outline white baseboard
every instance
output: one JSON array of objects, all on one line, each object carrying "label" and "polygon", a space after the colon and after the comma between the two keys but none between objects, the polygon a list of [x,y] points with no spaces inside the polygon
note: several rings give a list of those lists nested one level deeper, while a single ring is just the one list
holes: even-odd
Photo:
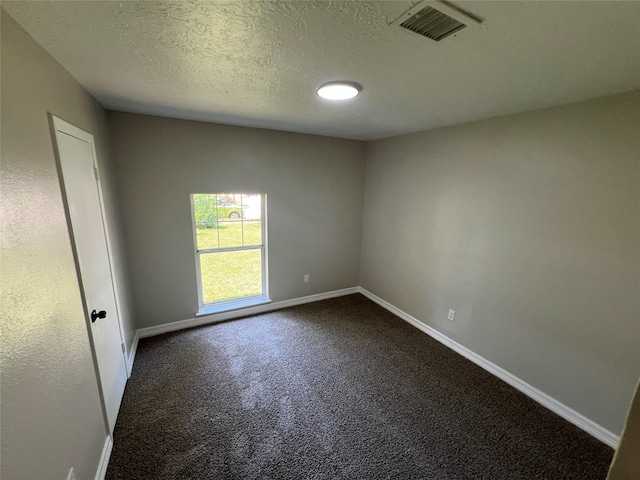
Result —
[{"label": "white baseboard", "polygon": [[107,469],[109,462],[113,446],[113,441],[111,435],[107,435],[99,463],[97,471],[96,470],[95,480],[104,480],[106,476]]},{"label": "white baseboard", "polygon": [[131,347],[128,353],[127,366],[128,378],[132,377],[131,376],[132,370],[139,341],[140,336],[139,335],[139,330],[137,330],[134,337]]},{"label": "white baseboard", "polygon": [[144,338],[184,329],[253,315],[281,309],[289,307],[361,292],[359,287],[352,287],[344,289],[277,302],[276,302],[225,312],[178,321],[150,327],[139,329],[136,335],[137,338]]},{"label": "white baseboard", "polygon": [[512,374],[451,339],[445,335],[361,287],[358,287],[358,291],[368,298],[400,318],[404,320],[453,350],[523,393],[540,404],[577,426],[597,439],[615,449],[619,443],[620,437],[614,434],[595,422],[591,420]]}]

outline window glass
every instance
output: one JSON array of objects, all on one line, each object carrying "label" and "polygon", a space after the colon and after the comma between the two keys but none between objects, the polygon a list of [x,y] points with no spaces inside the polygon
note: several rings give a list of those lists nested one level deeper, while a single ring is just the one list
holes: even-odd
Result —
[{"label": "window glass", "polygon": [[257,194],[235,193],[225,193],[205,194],[192,194],[193,219],[196,249],[196,254],[199,270],[198,286],[199,290],[200,306],[249,297],[262,296],[266,297],[265,278],[264,211],[263,195]]},{"label": "window glass", "polygon": [[262,294],[262,283],[261,252],[257,249],[230,251],[204,254],[200,256],[201,261],[202,293],[203,304],[208,304]]}]

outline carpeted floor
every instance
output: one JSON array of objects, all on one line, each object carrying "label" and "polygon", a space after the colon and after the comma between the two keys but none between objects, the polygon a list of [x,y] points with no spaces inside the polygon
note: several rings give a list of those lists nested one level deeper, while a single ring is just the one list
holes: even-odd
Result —
[{"label": "carpeted floor", "polygon": [[115,443],[106,479],[458,479],[604,479],[614,451],[488,373],[360,295],[352,295],[228,322],[141,340],[115,430]]}]

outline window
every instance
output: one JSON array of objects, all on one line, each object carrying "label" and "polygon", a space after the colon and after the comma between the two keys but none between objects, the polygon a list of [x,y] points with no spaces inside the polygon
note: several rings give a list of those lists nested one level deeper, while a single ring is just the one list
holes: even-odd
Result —
[{"label": "window", "polygon": [[258,194],[236,193],[219,193],[215,194],[191,194],[198,285],[199,314],[214,313],[268,302],[266,235],[266,217],[265,212],[266,196]]}]

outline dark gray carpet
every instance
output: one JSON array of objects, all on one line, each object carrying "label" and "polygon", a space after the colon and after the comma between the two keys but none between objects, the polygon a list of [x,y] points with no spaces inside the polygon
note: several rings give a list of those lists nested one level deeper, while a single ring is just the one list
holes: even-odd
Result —
[{"label": "dark gray carpet", "polygon": [[114,435],[115,443],[106,479],[527,479],[604,479],[614,451],[544,408],[506,384],[363,297],[352,295],[215,325],[149,338],[140,342],[133,372],[127,387]]}]

